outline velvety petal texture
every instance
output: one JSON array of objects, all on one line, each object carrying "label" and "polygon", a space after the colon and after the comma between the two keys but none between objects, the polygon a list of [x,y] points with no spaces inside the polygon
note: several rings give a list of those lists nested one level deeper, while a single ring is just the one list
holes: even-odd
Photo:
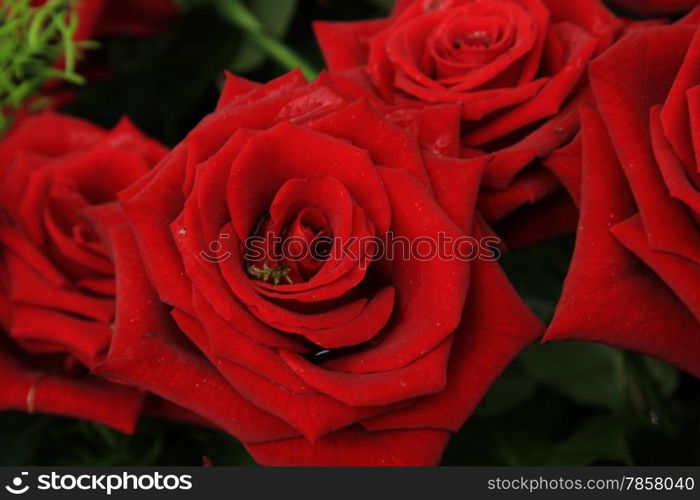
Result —
[{"label": "velvety petal texture", "polygon": [[700,37],[695,25],[685,22],[670,26],[656,27],[631,33],[596,61],[591,67],[591,83],[595,94],[598,111],[586,111],[582,136],[581,218],[575,254],[556,315],[544,340],[574,339],[598,341],[655,356],[697,376],[700,371],[700,191],[697,149],[697,98],[699,86]]},{"label": "velvety petal texture", "polygon": [[451,434],[459,429],[496,377],[522,348],[541,335],[542,325],[526,308],[492,258],[482,260],[464,253],[470,242],[489,232],[474,212],[480,181],[490,157],[464,158],[442,156],[419,139],[443,135],[442,147],[457,150],[459,138],[458,116],[450,106],[425,107],[391,120],[365,99],[355,100],[327,74],[309,84],[295,71],[263,86],[229,75],[216,111],[204,119],[159,165],[118,195],[127,218],[111,227],[108,236],[116,263],[117,320],[108,355],[93,370],[155,394],[238,437],[260,463],[274,465],[436,465]]},{"label": "velvety petal texture", "polygon": [[[578,108],[592,101],[585,74],[588,63],[612,44],[622,31],[624,23],[616,17],[598,0],[411,0],[397,3],[391,17],[385,20],[350,22],[316,22],[316,35],[334,79],[355,96],[363,95],[388,110],[390,116],[421,106],[448,105],[457,106],[460,114],[460,150],[454,153],[469,158],[487,155],[493,156],[481,179],[485,190],[478,204],[487,219],[513,248],[576,229],[576,208],[569,198],[568,186],[548,169],[547,159],[554,151],[571,142],[579,127]],[[438,139],[424,145],[433,149]]]},{"label": "velvety petal texture", "polygon": [[0,325],[5,332],[0,347],[0,369],[6,374],[0,392],[0,406],[31,411],[42,411],[91,419],[128,431],[133,429],[143,398],[138,391],[103,381],[89,375],[89,370],[104,359],[111,341],[115,312],[115,279],[111,245],[107,237],[110,227],[124,223],[124,213],[117,201],[116,193],[146,174],[166,153],[165,148],[142,134],[126,120],[109,132],[85,122],[48,111],[27,119],[0,141],[0,287],[1,304]]}]

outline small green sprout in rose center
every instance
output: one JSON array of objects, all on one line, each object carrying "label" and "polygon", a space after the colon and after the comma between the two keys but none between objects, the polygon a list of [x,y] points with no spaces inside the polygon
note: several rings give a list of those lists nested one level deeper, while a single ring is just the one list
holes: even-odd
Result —
[{"label": "small green sprout in rose center", "polygon": [[290,271],[289,267],[285,265],[274,267],[268,266],[270,265],[266,261],[262,268],[252,265],[248,267],[248,274],[264,282],[270,281],[277,286],[283,279],[293,285],[293,281],[289,275]]}]

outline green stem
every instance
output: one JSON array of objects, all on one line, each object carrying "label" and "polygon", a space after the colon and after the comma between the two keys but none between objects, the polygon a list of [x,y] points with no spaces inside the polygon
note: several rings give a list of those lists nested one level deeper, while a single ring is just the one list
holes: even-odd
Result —
[{"label": "green stem", "polygon": [[308,80],[314,80],[318,75],[318,71],[300,55],[275,38],[266,33],[262,24],[250,10],[239,0],[219,0],[217,5],[222,15],[230,22],[238,27],[243,31],[275,60],[287,70],[300,69]]},{"label": "green stem", "polygon": [[[84,84],[84,79],[76,73],[76,66],[80,48],[91,45],[85,42],[77,43],[72,40],[78,24],[77,14],[71,10],[69,0],[50,0],[39,6],[34,6],[30,0],[14,0],[8,3],[0,0],[0,134],[8,127],[17,111],[29,103],[32,108],[45,101],[42,97],[42,86],[51,79],[60,79],[77,84]],[[56,67],[58,61],[62,62],[63,68]]]},{"label": "green stem", "polygon": [[660,425],[666,435],[672,438],[678,435],[678,431],[674,421],[672,412],[668,404],[667,398],[662,393],[657,382],[654,378],[644,360],[641,356],[631,353],[626,353],[626,358],[628,371],[631,376],[631,382],[636,384],[642,399],[641,403],[642,407],[641,410],[645,413],[645,417],[648,417],[648,412],[654,410],[658,415]]}]

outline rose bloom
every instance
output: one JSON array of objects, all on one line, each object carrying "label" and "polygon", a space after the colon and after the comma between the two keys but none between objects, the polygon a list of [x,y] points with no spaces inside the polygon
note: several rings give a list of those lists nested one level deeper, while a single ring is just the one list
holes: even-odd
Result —
[{"label": "rose bloom", "polygon": [[79,25],[79,29],[92,33],[84,38],[92,36],[98,38],[109,36],[149,36],[156,35],[168,28],[179,12],[176,3],[172,0],[78,0],[78,10],[79,18],[83,20],[83,26]]},{"label": "rose bloom", "polygon": [[365,95],[390,107],[396,113],[426,104],[452,105],[461,110],[461,156],[472,157],[490,153],[495,154],[484,175],[479,207],[489,223],[497,225],[497,229],[512,246],[519,246],[574,229],[578,212],[562,185],[568,179],[560,179],[543,165],[550,153],[570,141],[578,129],[578,107],[591,99],[584,77],[588,62],[612,44],[622,24],[597,0],[398,0],[390,18],[356,22],[316,22],[315,30],[328,66],[340,83],[357,95]]},{"label": "rose bloom", "polygon": [[[110,36],[148,36],[155,35],[167,28],[178,14],[179,10],[173,0],[68,0],[78,17],[78,26],[75,35],[75,40],[85,40]],[[40,6],[45,4],[47,0],[34,0],[31,5]]]},{"label": "rose bloom", "polygon": [[591,65],[590,76],[598,110],[584,112],[582,159],[583,166],[581,218],[575,252],[558,309],[545,340],[574,339],[600,342],[654,356],[700,377],[700,196],[700,180],[698,156],[700,107],[700,35],[697,30],[698,10],[683,22],[673,26],[651,28],[630,34]]},{"label": "rose bloom", "polygon": [[[416,242],[487,234],[483,222],[474,220],[473,208],[485,158],[466,160],[442,157],[421,150],[417,140],[363,102],[346,99],[324,76],[309,85],[297,71],[261,86],[229,75],[217,110],[205,119],[154,170],[119,195],[131,223],[111,230],[117,273],[117,323],[108,358],[94,371],[160,395],[238,437],[261,465],[436,465],[452,432],[458,430],[500,372],[518,352],[541,333],[541,323],[526,309],[494,260],[466,260],[449,247],[441,257],[421,258],[416,255],[390,259],[351,244],[350,251],[300,259],[245,258],[243,244],[259,234],[267,246],[275,240],[312,243],[323,236],[336,239],[334,245],[389,233]],[[457,134],[437,109],[431,133]],[[416,123],[431,123],[425,113]]]},{"label": "rose bloom", "polygon": [[681,14],[689,11],[699,4],[699,0],[607,0],[608,3],[628,14],[644,17],[660,17]]},{"label": "rose bloom", "polygon": [[9,335],[0,334],[0,408],[52,413],[89,419],[126,431],[133,429],[143,398],[137,391],[90,376],[88,370],[105,357],[111,339],[115,308],[115,278],[107,232],[110,226],[121,222],[123,215],[115,194],[142,176],[165,155],[166,150],[123,120],[113,131],[106,131],[81,120],[46,112],[27,119],[0,142],[0,328]]}]

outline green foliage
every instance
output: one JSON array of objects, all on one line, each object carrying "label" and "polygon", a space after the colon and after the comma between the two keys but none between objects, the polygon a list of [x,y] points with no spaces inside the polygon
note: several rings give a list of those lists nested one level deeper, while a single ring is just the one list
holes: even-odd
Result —
[{"label": "green foliage", "polygon": [[623,365],[624,360],[621,352],[600,344],[573,342],[558,342],[541,346],[535,346],[525,351],[520,357],[521,364],[536,382],[563,395],[578,404],[615,410],[623,403],[623,395],[625,388]]},{"label": "green foliage", "polygon": [[395,0],[371,0],[372,3],[385,10],[389,12],[393,6],[395,2]]},{"label": "green foliage", "polygon": [[[665,465],[674,463],[697,463],[698,436],[693,431],[700,419],[697,406],[680,405],[675,402],[689,396],[696,401],[700,382],[685,376],[686,388],[679,386],[680,375],[677,370],[644,357],[601,345],[563,342],[549,345],[534,345],[519,357],[496,382],[460,433],[453,438],[444,457],[444,465],[586,465],[597,464],[620,465]],[[638,364],[651,368],[642,375],[634,367]],[[656,388],[642,393],[636,388],[640,385]]]},{"label": "green foliage", "polygon": [[[253,43],[289,71],[299,67],[309,80],[315,79],[318,72],[298,54],[291,48],[278,40],[273,34],[273,30],[284,32],[296,3],[288,0],[280,0],[273,2],[256,0],[254,10],[250,9],[241,0],[219,0],[216,5],[223,18],[235,25],[246,34],[246,40],[249,46]],[[281,22],[273,20],[275,16],[280,16]],[[256,16],[256,10],[260,17]]]},{"label": "green foliage", "polygon": [[18,413],[0,413],[0,442],[2,446],[0,456],[0,466],[45,465],[149,466],[202,465],[206,457],[216,465],[255,465],[241,445],[228,435],[208,429],[178,423],[146,418],[141,421],[134,435],[130,436],[90,422],[40,415],[30,416]]},{"label": "green foliage", "polygon": [[[84,79],[76,73],[76,64],[79,50],[92,45],[86,42],[76,43],[73,39],[78,20],[76,15],[70,11],[68,0],[50,0],[40,7],[32,7],[31,0],[14,0],[10,2],[0,2],[0,132],[9,125],[14,113],[27,103],[28,99],[39,94],[43,85],[51,79],[60,79],[77,84],[84,84]],[[58,61],[62,61],[62,70],[57,65]],[[41,107],[40,101],[33,104]]]},{"label": "green foliage", "polygon": [[283,279],[289,284],[294,284],[289,274],[291,269],[287,266],[271,267],[266,261],[261,268],[253,265],[248,268],[248,274],[264,282],[270,281],[277,286]]},{"label": "green foliage", "polygon": [[597,462],[608,462],[623,465],[632,465],[633,461],[624,434],[624,424],[617,419],[606,416],[587,418],[570,437],[553,447],[549,454],[543,461],[543,465],[557,466],[564,465],[587,465]]},{"label": "green foliage", "polygon": [[[558,342],[543,345],[536,344],[525,350],[496,382],[460,433],[451,441],[444,459],[445,465],[583,465],[598,464],[621,465],[662,465],[698,463],[700,438],[696,431],[700,422],[700,382],[659,361],[599,344],[576,342]],[[532,309],[547,321],[551,318],[562,287],[573,245],[572,238],[566,237],[546,242],[506,255],[502,261],[510,279]]]},{"label": "green foliage", "polygon": [[213,109],[218,93],[216,82],[223,76],[223,72],[242,39],[241,34],[220,18],[209,8],[193,9],[180,18],[170,30],[158,37],[135,39],[131,38],[104,40],[101,55],[112,72],[110,79],[94,82],[79,91],[76,101],[66,109],[71,113],[88,119],[106,127],[111,127],[124,115],[128,116],[145,132],[173,146],[207,113]]},{"label": "green foliage", "polygon": [[[276,39],[282,39],[287,32],[297,7],[297,0],[257,0],[250,5],[251,12],[259,21],[257,27]],[[231,62],[229,68],[233,73],[244,73],[252,70],[264,63],[268,55],[265,48],[252,35],[247,34]],[[314,70],[308,67],[309,77],[313,77]],[[292,66],[295,61],[289,61]],[[303,64],[308,65],[305,61]]]},{"label": "green foliage", "polygon": [[532,310],[547,324],[552,318],[568,268],[574,245],[574,239],[572,235],[551,240],[506,254],[502,258],[501,263],[520,295],[525,298]]},{"label": "green foliage", "polygon": [[287,71],[300,68],[309,80],[314,79],[319,72],[289,45],[283,43],[281,39],[286,33],[297,8],[298,0],[251,0],[247,2],[240,0],[180,0],[180,5],[185,9],[199,8],[206,6],[216,9],[224,19],[243,33],[244,37],[229,65],[230,70],[237,73],[251,71],[263,63],[267,58],[271,58]]}]

